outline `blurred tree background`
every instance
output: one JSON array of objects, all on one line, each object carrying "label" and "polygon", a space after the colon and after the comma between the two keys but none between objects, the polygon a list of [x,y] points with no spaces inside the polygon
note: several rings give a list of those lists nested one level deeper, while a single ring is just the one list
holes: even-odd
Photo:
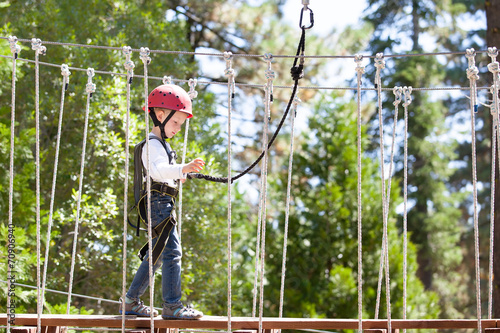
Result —
[{"label": "blurred tree background", "polygon": [[[303,101],[296,138],[293,170],[284,311],[286,317],[357,318],[357,200],[356,95],[351,91],[300,89],[299,96]],[[414,91],[409,123],[409,183],[408,318],[467,318],[475,316],[473,233],[471,215],[470,127],[457,126],[470,123],[469,103],[463,94],[436,94]],[[195,51],[294,55],[301,31],[283,22],[283,1],[164,0],[155,2],[95,0],[90,8],[84,1],[6,1],[0,3],[0,35],[67,43],[139,48],[145,46],[152,50]],[[122,290],[124,191],[125,166],[126,79],[98,73],[93,80],[97,87],[91,102],[73,292],[118,301]],[[464,22],[484,22],[487,8],[481,1],[369,1],[359,24],[331,33],[307,31],[306,55],[392,54],[462,51],[470,47],[486,49],[486,29],[464,29]],[[47,288],[64,291],[68,289],[86,101],[86,72],[73,70],[66,96],[51,242],[46,240],[62,80],[59,68],[41,65],[40,69],[41,225],[42,253],[50,247]],[[194,303],[207,314],[225,315],[227,300],[227,185],[196,180],[183,184],[183,290],[189,303]],[[220,67],[221,57],[210,64],[191,54],[152,53],[149,76],[186,80],[192,77],[215,84],[199,84],[193,104],[195,115],[189,125],[187,158],[202,157],[208,162],[204,173],[224,176],[227,172],[227,101],[215,83],[228,82],[223,72],[209,71],[207,67]],[[36,265],[34,83],[34,63],[17,61],[14,200],[13,217],[15,228],[17,282],[36,286]],[[374,317],[382,234],[379,128],[401,130],[402,110],[400,106],[399,124],[393,124],[393,94],[383,93],[383,124],[379,124],[374,93],[363,93],[363,171],[363,314]],[[232,299],[234,315],[250,316],[252,311],[258,212],[256,196],[261,166],[233,186],[232,211]],[[290,130],[287,124],[270,152],[266,243],[265,316],[277,316],[279,304]],[[465,55],[391,57],[382,73],[383,87],[404,86],[424,87],[467,86]],[[233,175],[242,170],[260,154],[264,113],[263,88],[239,85],[232,103],[235,121]],[[403,141],[397,141],[388,223],[393,318],[402,318],[403,269],[402,198]],[[488,109],[481,107],[477,117],[480,202],[482,301],[486,308],[487,260],[489,229],[489,163],[491,128]],[[48,51],[39,61],[124,74],[122,51],[46,44]],[[8,222],[9,165],[12,62],[0,57],[0,217]],[[131,86],[130,150],[146,134],[142,105],[144,98],[143,79],[134,77]],[[259,57],[233,57],[237,83],[263,84],[266,65]],[[303,86],[322,85],[333,69],[325,59],[307,58]],[[117,304],[72,297],[73,313],[117,314]],[[274,131],[288,101],[290,89],[275,88],[270,130]],[[139,262],[135,254],[146,238],[136,238],[130,230],[127,251],[128,286]],[[278,75],[274,85],[291,85],[290,70],[293,58],[275,58],[272,65]],[[15,289],[20,311],[36,312],[36,292],[26,287]],[[66,296],[47,292],[45,312],[65,312]],[[0,257],[6,262],[7,224],[0,224]],[[368,64],[363,86],[373,88],[374,65]],[[35,59],[29,43],[21,43],[20,58]],[[478,54],[482,79],[488,77],[485,54]],[[135,75],[143,75],[143,64],[134,52]],[[180,153],[183,148],[183,134],[170,143]],[[0,54],[11,55],[8,41],[1,39]],[[150,90],[162,81],[149,78]],[[0,296],[0,310],[5,309],[4,291]],[[312,10],[321,11],[321,3],[311,3]],[[0,266],[1,277],[7,277],[6,265]],[[381,301],[380,318],[385,316],[385,302]],[[155,304],[160,305],[160,292],[155,292]],[[134,197],[129,186],[129,208]]]}]

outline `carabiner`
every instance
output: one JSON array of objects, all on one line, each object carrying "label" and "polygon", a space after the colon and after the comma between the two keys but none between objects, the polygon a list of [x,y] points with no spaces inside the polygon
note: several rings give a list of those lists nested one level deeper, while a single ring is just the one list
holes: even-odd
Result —
[{"label": "carabiner", "polygon": [[[307,29],[305,30],[312,28],[314,25],[314,15],[312,10],[306,5],[305,4],[301,11],[300,18],[299,27],[302,29]],[[307,27],[303,26],[302,23],[303,18],[303,14],[305,10],[309,10],[310,14],[310,25]]]}]

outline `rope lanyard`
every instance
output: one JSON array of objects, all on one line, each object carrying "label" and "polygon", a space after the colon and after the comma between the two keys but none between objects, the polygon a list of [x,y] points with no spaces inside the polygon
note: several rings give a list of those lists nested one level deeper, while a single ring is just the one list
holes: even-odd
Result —
[{"label": "rope lanyard", "polygon": [[[10,151],[9,174],[9,209],[8,222],[9,234],[12,227],[12,233],[14,229],[13,218],[13,203],[14,181],[14,160],[15,138],[15,108],[16,86],[16,66],[18,55],[22,48],[17,43],[17,37],[13,36],[9,36],[9,42],[12,55],[13,53],[12,68],[12,85],[11,106]],[[11,302],[10,295],[11,283],[12,266],[9,261],[7,277],[7,306],[10,306]],[[10,332],[10,325],[11,321],[7,319],[7,332]],[[8,238],[7,244],[12,244]],[[8,256],[9,260],[10,256]]]},{"label": "rope lanyard", "polygon": [[37,321],[37,329],[40,330],[41,324],[41,314],[42,310],[41,303],[41,295],[40,284],[41,286],[40,267],[41,263],[40,258],[40,250],[41,246],[40,241],[40,129],[39,90],[39,81],[40,77],[39,72],[39,55],[45,55],[46,51],[46,47],[41,45],[42,43],[40,39],[32,38],[32,48],[35,52],[35,123],[36,131],[35,135],[36,145],[35,161],[36,185],[36,220],[37,240],[36,238],[37,246],[37,312],[38,316]]},{"label": "rope lanyard", "polygon": [[[231,226],[232,222],[231,217],[232,216],[231,209],[231,186],[232,182],[227,182],[228,186],[228,202],[227,221],[228,219],[227,228],[227,241],[228,279],[227,302],[227,313],[228,321],[227,332],[231,333],[231,321],[232,299],[232,266],[232,233]],[[234,95],[235,72],[232,68],[232,52],[224,52],[224,58],[226,62],[225,76],[228,77],[228,82],[227,86],[228,90],[228,163],[228,175],[227,179],[231,179],[231,117],[232,99]]]},{"label": "rope lanyard", "polygon": [[283,315],[284,295],[284,288],[286,271],[287,251],[288,234],[289,224],[290,207],[291,195],[292,173],[293,162],[294,144],[294,129],[295,119],[297,115],[297,111],[298,105],[301,101],[297,94],[294,99],[293,106],[293,112],[291,118],[291,131],[290,135],[291,139],[290,146],[290,153],[289,160],[288,173],[287,192],[286,196],[285,217],[284,237],[283,244],[283,251],[281,280],[280,297],[279,315],[280,319]]},{"label": "rope lanyard", "polygon": [[53,173],[51,196],[49,212],[48,227],[46,241],[45,257],[44,264],[44,268],[42,282],[42,310],[45,300],[44,296],[47,279],[47,273],[49,258],[49,254],[51,235],[51,231],[53,223],[53,214],[55,197],[56,183],[57,179],[59,158],[60,150],[60,141],[62,130],[62,125],[64,109],[65,95],[68,88],[69,82],[69,76],[71,74],[67,65],[63,64],[61,67],[61,75],[63,76],[61,92],[61,96],[60,109],[56,142],[56,148],[54,160]]},{"label": "rope lanyard", "polygon": [[363,56],[356,54],[355,58],[357,77],[357,171],[358,175],[357,180],[357,201],[358,209],[357,213],[358,245],[358,333],[363,333],[362,319],[363,315],[362,308],[363,300],[362,284],[363,286],[362,273],[362,154],[362,130],[361,100],[361,92],[362,76],[365,72],[365,68],[362,64]]},{"label": "rope lanyard", "polygon": [[[153,259],[151,254],[153,249],[152,242],[152,231],[151,208],[151,182],[150,171],[151,167],[149,137],[149,114],[148,99],[149,95],[148,84],[148,66],[151,62],[149,47],[141,47],[140,58],[144,65],[144,77],[145,115],[145,131],[147,151],[146,157],[147,161],[146,176],[147,181],[146,182],[147,204],[148,244],[149,252],[148,259],[149,263],[148,267],[149,279],[150,309],[153,309],[154,304],[154,287],[153,264]],[[154,317],[153,315],[154,311],[150,311],[150,328],[153,333],[154,330]]]},{"label": "rope lanyard", "polygon": [[79,188],[77,198],[77,208],[76,213],[74,234],[72,256],[69,287],[67,305],[66,314],[70,315],[71,296],[73,284],[73,278],[75,263],[76,251],[76,247],[78,239],[78,230],[80,219],[80,215],[81,201],[83,186],[84,169],[85,163],[86,145],[88,128],[90,101],[93,93],[95,92],[96,86],[92,81],[93,76],[94,77],[95,73],[93,68],[88,68],[87,72],[88,78],[88,82],[86,86],[87,100],[86,107],[82,149],[79,182]]},{"label": "rope lanyard", "polygon": [[500,151],[497,155],[497,148],[500,149],[499,117],[500,108],[498,95],[500,88],[499,86],[500,82],[499,72],[500,74],[500,67],[496,59],[498,55],[498,51],[496,47],[490,47],[488,50],[488,54],[491,58],[491,62],[488,66],[489,71],[493,74],[493,84],[490,89],[490,91],[493,97],[493,103],[491,106],[491,114],[493,119],[492,142],[491,190],[490,201],[491,212],[490,210],[490,242],[489,265],[489,285],[488,289],[489,293],[488,300],[488,319],[492,319],[493,289],[493,275],[494,243],[494,226],[495,200],[496,160],[496,156],[500,157]]},{"label": "rope lanyard", "polygon": [[[134,74],[135,63],[131,59],[132,52],[130,46],[123,46],[123,53],[126,59],[124,63],[124,66],[127,71],[126,86],[126,110],[125,135],[125,152],[124,183],[124,219],[123,223],[124,227],[123,236],[123,247],[122,270],[122,299],[125,303],[126,295],[127,260],[127,244],[128,222],[128,192],[129,170],[129,153],[130,139],[129,135],[130,125],[130,88]],[[125,333],[125,311],[122,311],[122,324],[121,331]]]},{"label": "rope lanyard", "polygon": [[[269,141],[267,148],[269,150],[280,131],[292,105],[298,86],[298,82],[303,76],[304,61],[305,41],[305,28],[302,28],[302,32],[293,65],[291,69],[291,73],[294,83],[291,96],[289,100],[285,111],[275,132]],[[190,173],[187,178],[197,178],[215,182],[226,183],[228,182],[228,177],[218,177],[197,173]],[[265,149],[252,164],[239,174],[230,178],[230,184],[249,172],[261,161],[265,154]],[[234,94],[234,80],[231,85]],[[300,64],[297,66],[297,62],[300,57]]]},{"label": "rope lanyard", "polygon": [[[408,197],[408,107],[412,101],[411,92],[412,94],[412,87],[406,87],[401,88],[405,98],[403,103],[404,111],[404,177],[403,175],[404,181],[403,189],[404,195],[404,201],[403,224],[403,319],[407,319],[407,275],[408,257],[407,253],[408,243],[408,236],[407,217],[408,211],[407,207]],[[403,333],[407,333],[405,328]]]},{"label": "rope lanyard", "polygon": [[471,121],[471,138],[472,154],[471,152],[472,166],[473,192],[473,200],[474,214],[473,212],[474,230],[475,256],[476,298],[476,306],[478,322],[478,332],[481,332],[481,306],[480,283],[480,275],[479,242],[478,212],[477,201],[477,174],[476,151],[475,122],[475,114],[477,110],[477,95],[476,82],[479,78],[478,74],[479,72],[475,64],[475,53],[474,49],[466,49],[466,55],[468,62],[467,76],[470,82],[470,99]]}]

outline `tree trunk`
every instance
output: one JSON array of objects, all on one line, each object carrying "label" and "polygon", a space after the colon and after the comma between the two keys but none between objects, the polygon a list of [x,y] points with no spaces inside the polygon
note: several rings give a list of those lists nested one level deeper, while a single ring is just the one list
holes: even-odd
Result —
[{"label": "tree trunk", "polygon": [[[500,178],[498,166],[498,161],[497,163],[495,185],[495,204],[494,227],[495,231],[494,236],[494,261],[493,296],[493,318],[500,318],[500,187],[499,189],[500,182]],[[487,0],[485,3],[485,8],[487,24],[486,41],[488,47],[494,47],[500,48],[500,0]]]}]

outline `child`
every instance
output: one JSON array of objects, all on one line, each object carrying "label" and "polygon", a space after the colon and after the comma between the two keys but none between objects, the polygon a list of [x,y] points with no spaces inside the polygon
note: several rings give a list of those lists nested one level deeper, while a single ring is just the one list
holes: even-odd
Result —
[{"label": "child", "polygon": [[[192,118],[192,106],[190,98],[184,89],[175,85],[166,84],[156,87],[150,94],[148,100],[148,110],[155,126],[149,135],[150,163],[148,163],[147,146],[142,149],[143,143],[139,144],[136,148],[135,160],[142,159],[138,169],[136,160],[136,178],[143,182],[143,171],[150,166],[151,188],[150,196],[151,208],[151,219],[153,234],[153,274],[162,264],[162,294],[163,302],[162,319],[197,319],[203,316],[202,312],[184,306],[181,302],[181,262],[182,252],[175,225],[174,206],[177,193],[177,180],[185,181],[187,173],[201,171],[205,163],[200,157],[186,164],[175,164],[175,153],[164,140],[172,137],[181,130],[181,126],[187,118]],[[151,309],[143,304],[139,297],[144,293],[149,284],[149,252],[146,244],[141,251],[140,256],[142,260],[126,296],[125,301],[121,300],[120,309],[120,315],[124,306],[126,315],[149,316]],[[147,223],[148,219],[144,216],[147,209],[144,203],[141,218]],[[142,198],[143,202],[147,202],[147,196],[143,193]],[[154,316],[158,315],[157,311],[153,309]]]}]

